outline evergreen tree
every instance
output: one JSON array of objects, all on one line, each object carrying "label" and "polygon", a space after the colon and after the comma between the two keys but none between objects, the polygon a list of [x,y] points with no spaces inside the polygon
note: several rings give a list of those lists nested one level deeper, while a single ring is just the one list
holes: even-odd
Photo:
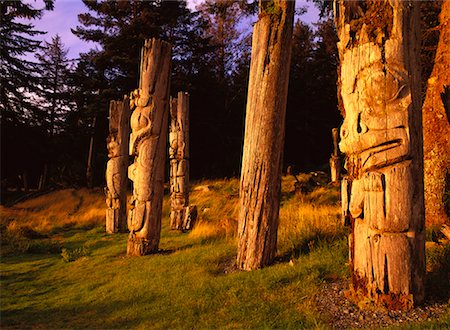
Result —
[{"label": "evergreen tree", "polygon": [[64,46],[59,35],[53,37],[51,42],[45,42],[43,48],[36,56],[39,62],[39,67],[41,79],[40,82],[40,109],[41,117],[40,125],[44,127],[50,136],[62,130],[68,113],[72,107],[71,90],[68,84],[69,78],[71,71],[71,62],[67,57],[68,51]]},{"label": "evergreen tree", "polygon": [[[118,98],[136,88],[138,84],[138,77],[140,50],[145,39],[154,37],[163,39],[171,43],[173,47],[173,58],[180,60],[186,56],[186,39],[192,37],[192,31],[190,27],[195,18],[186,7],[186,3],[182,1],[145,1],[135,0],[127,2],[121,1],[93,1],[83,0],[84,4],[89,9],[88,13],[79,15],[80,26],[72,31],[83,40],[96,42],[100,44],[101,50],[89,52],[91,59],[97,70],[103,73],[108,84],[98,87],[104,94],[106,89],[110,89],[107,93],[110,98]],[[181,71],[176,68],[175,71]]]},{"label": "evergreen tree", "polygon": [[[26,121],[30,124],[35,123],[37,108],[33,101],[33,97],[38,91],[39,79],[36,72],[37,68],[36,64],[26,59],[26,55],[36,51],[40,46],[40,42],[34,39],[37,36],[44,33],[34,29],[33,24],[21,22],[20,19],[33,19],[40,18],[44,9],[36,9],[23,1],[20,0],[0,1],[0,96],[1,100],[0,107],[2,120],[13,121]],[[46,9],[53,9],[53,1],[46,1]]]},{"label": "evergreen tree", "polygon": [[207,23],[205,33],[210,39],[211,46],[215,49],[214,53],[213,64],[214,70],[219,80],[224,82],[228,79],[232,78],[237,71],[237,65],[245,54],[249,55],[251,48],[250,36],[251,32],[250,27],[246,28],[239,28],[244,19],[254,11],[253,6],[241,1],[219,0],[207,0],[198,7],[199,11]]}]

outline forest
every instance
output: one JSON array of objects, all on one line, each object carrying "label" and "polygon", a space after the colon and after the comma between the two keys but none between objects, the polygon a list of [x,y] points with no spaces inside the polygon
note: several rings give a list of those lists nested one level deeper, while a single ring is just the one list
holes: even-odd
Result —
[{"label": "forest", "polygon": [[[70,33],[93,46],[74,59],[58,33],[48,41],[39,41],[43,34],[30,23],[55,9],[55,0],[34,1],[2,1],[0,9],[1,181],[0,230],[1,328],[320,328],[440,328],[450,323],[450,89],[450,1],[348,0],[297,2],[288,0],[246,1],[222,0],[189,1],[83,0],[84,9]],[[316,23],[306,24],[301,17],[313,5],[320,13]]]},{"label": "forest", "polygon": [[[85,1],[86,13],[79,16],[80,24],[73,27],[73,33],[83,40],[96,42],[102,46],[81,55],[78,61],[69,61],[63,40],[57,35],[41,45],[32,38],[40,32],[15,21],[20,18],[40,16],[41,11],[17,1],[2,3],[2,10],[6,11],[9,5],[17,8],[2,17],[2,49],[7,50],[2,78],[2,187],[22,188],[24,174],[30,189],[38,189],[40,177],[46,172],[46,185],[63,186],[86,186],[86,170],[90,140],[94,140],[92,165],[94,186],[104,185],[104,171],[107,158],[106,143],[109,100],[120,100],[133,89],[138,80],[140,48],[146,38],[157,37],[170,42],[173,46],[171,89],[173,96],[179,91],[189,92],[191,98],[191,174],[193,178],[233,177],[239,175],[243,137],[243,128],[251,44],[251,21],[256,19],[256,2],[247,4],[239,1],[205,2],[197,12],[191,12],[182,1],[118,3],[114,2],[100,3]],[[327,15],[314,27],[308,26],[297,20],[295,26],[287,114],[285,166],[294,166],[297,172],[325,169],[332,148],[331,128],[338,126],[341,120],[336,104],[336,38],[332,21]],[[23,55],[35,54],[35,59],[22,60]],[[298,141],[304,141],[303,150],[298,151]]]}]

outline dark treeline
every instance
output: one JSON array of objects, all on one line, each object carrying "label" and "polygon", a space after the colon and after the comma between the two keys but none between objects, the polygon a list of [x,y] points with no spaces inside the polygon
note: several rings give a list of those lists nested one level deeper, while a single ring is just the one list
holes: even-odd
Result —
[{"label": "dark treeline", "polygon": [[[101,47],[81,55],[77,61],[69,61],[62,39],[56,36],[48,43],[39,44],[33,40],[37,33],[30,24],[17,23],[19,18],[38,18],[44,10],[51,10],[51,0],[46,9],[38,10],[20,1],[1,1],[1,33],[2,78],[1,97],[2,124],[1,137],[1,176],[3,188],[23,185],[24,173],[30,188],[36,188],[43,179],[54,185],[84,185],[86,181],[86,169],[90,138],[94,137],[93,171],[94,185],[103,186],[107,156],[106,141],[109,100],[120,99],[137,87],[140,50],[145,38],[156,37],[169,41],[173,46],[171,94],[175,96],[178,91],[188,91],[191,96],[190,118],[191,126],[191,178],[206,178],[238,176],[240,171],[251,42],[251,22],[256,20],[257,3],[219,0],[204,2],[195,12],[191,12],[183,1],[83,1],[87,11],[79,16],[79,25],[73,28],[73,33],[83,40],[97,42]],[[332,147],[331,129],[338,126],[341,120],[336,100],[337,61],[335,32],[333,22],[324,17],[313,27],[303,24],[299,19],[295,24],[287,113],[284,167],[292,165],[296,171],[325,170]],[[25,60],[24,55],[35,53],[35,61]]]}]

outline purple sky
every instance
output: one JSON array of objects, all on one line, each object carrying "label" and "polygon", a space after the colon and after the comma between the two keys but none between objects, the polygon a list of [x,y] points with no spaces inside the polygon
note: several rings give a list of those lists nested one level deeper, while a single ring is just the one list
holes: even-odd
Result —
[{"label": "purple sky", "polygon": [[[95,47],[95,43],[88,43],[79,39],[71,33],[71,28],[75,28],[79,24],[77,16],[81,13],[88,11],[81,0],[55,0],[55,7],[53,11],[46,11],[41,20],[33,20],[32,22],[37,30],[43,31],[48,33],[38,38],[41,40],[51,41],[51,38],[59,33],[64,44],[69,50],[68,58],[77,58],[80,52],[85,52],[90,49]],[[318,10],[311,4],[303,0],[296,0],[296,7],[308,6],[308,12],[300,17],[305,22],[309,24],[318,21]],[[26,2],[31,3],[36,8],[43,8],[43,0],[27,0]],[[188,7],[194,10],[196,5],[202,2],[202,0],[188,0]]]}]

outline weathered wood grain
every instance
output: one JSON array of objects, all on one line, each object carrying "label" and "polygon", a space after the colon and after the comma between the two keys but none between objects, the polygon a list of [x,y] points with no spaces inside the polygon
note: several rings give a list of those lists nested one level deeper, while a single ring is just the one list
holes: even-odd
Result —
[{"label": "weathered wood grain", "polygon": [[130,106],[133,111],[131,117],[130,155],[134,156],[134,162],[128,169],[129,178],[133,181],[133,192],[128,219],[128,227],[130,231],[127,246],[127,255],[144,255],[158,251],[160,237],[162,210],[162,203],[164,188],[164,170],[166,154],[169,104],[170,73],[171,61],[171,44],[157,39],[150,39],[145,42],[142,52],[140,83],[140,88],[133,92],[130,101]]},{"label": "weathered wood grain", "polygon": [[238,249],[237,264],[240,269],[249,270],[260,268],[273,262],[276,253],[277,231],[278,225],[283,146],[284,146],[285,117],[291,50],[294,8],[294,1],[275,0],[260,2],[260,10],[259,19],[254,27],[252,43],[252,52],[247,103],[245,132],[240,187],[240,207],[238,237]]},{"label": "weathered wood grain", "polygon": [[347,177],[342,182],[343,213],[347,223],[352,224],[352,236],[349,241],[351,265],[353,270],[353,293],[363,293],[375,301],[391,306],[407,308],[423,301],[425,268],[424,247],[423,155],[422,150],[422,125],[420,88],[418,24],[418,5],[413,1],[390,0],[386,1],[363,1],[357,2],[338,0],[335,4],[335,16],[339,40],[338,47],[340,59],[340,91],[346,116],[341,129],[340,150],[346,154]]},{"label": "weathered wood grain", "polygon": [[126,194],[127,190],[127,171],[129,160],[128,151],[130,128],[130,116],[129,99],[125,96],[123,101],[111,101],[109,111],[109,135],[107,139],[108,155],[109,159],[106,169],[106,189],[105,187],[107,209],[106,212],[106,233],[126,232],[127,227],[127,214],[126,216],[127,200]]}]

